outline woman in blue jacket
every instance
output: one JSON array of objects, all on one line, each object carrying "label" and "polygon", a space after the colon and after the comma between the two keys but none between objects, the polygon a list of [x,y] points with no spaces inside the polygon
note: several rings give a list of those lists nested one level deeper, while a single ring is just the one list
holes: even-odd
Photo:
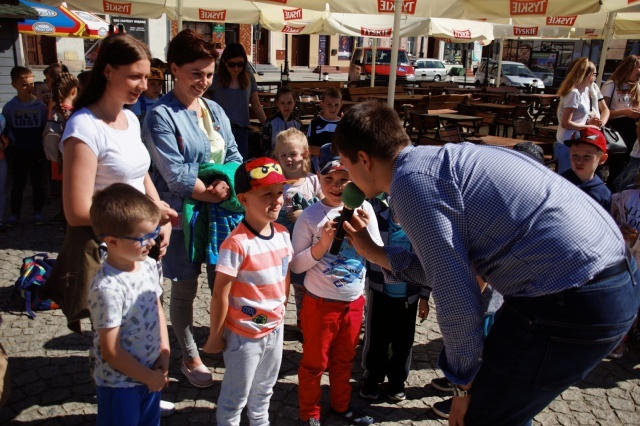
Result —
[{"label": "woman in blue jacket", "polygon": [[[194,386],[204,388],[214,384],[211,371],[203,364],[193,337],[193,304],[202,267],[201,263],[191,263],[185,247],[185,235],[182,230],[182,207],[185,199],[193,199],[208,203],[218,203],[230,197],[231,191],[227,183],[219,179],[206,183],[198,178],[198,171],[201,164],[212,162],[218,164],[233,162],[242,163],[242,158],[238,151],[229,120],[219,105],[202,97],[212,81],[217,55],[214,45],[199,34],[191,30],[181,31],[170,43],[167,54],[168,65],[175,82],[173,90],[161,98],[147,114],[143,126],[143,137],[152,158],[152,178],[162,199],[180,213],[170,241],[170,246],[163,260],[164,275],[172,281],[170,305],[170,318],[183,354],[182,372]],[[206,264],[210,289],[214,283],[215,265]]]}]

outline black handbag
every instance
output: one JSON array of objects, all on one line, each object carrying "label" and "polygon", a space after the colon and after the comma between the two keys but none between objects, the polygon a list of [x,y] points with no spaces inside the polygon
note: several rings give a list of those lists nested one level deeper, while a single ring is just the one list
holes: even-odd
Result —
[{"label": "black handbag", "polygon": [[626,145],[621,135],[617,131],[607,127],[602,126],[601,130],[606,140],[607,146],[607,154],[624,154],[628,151]]},{"label": "black handbag", "polygon": [[[605,138],[607,147],[607,154],[625,154],[627,151],[627,147],[624,140],[621,136],[617,131],[613,129],[608,127],[602,126],[600,130],[603,134]],[[590,111],[593,111],[593,103],[591,93],[591,89],[589,89]],[[614,94],[615,92],[615,85],[614,87]]]}]

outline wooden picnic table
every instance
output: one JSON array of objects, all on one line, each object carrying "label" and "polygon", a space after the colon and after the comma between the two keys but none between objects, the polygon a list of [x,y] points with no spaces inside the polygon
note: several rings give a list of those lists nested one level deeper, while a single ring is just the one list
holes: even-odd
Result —
[{"label": "wooden picnic table", "polygon": [[484,109],[492,110],[492,111],[500,113],[513,111],[515,109],[515,105],[502,104],[498,104],[485,102],[470,102],[469,105],[470,105]]},{"label": "wooden picnic table", "polygon": [[482,88],[468,87],[459,87],[457,88],[446,88],[447,93],[450,94],[470,94],[474,95],[482,92]]},{"label": "wooden picnic table", "polygon": [[[420,101],[424,99],[425,95],[421,95],[399,94],[394,95],[394,102],[399,102]],[[360,98],[370,98],[382,100],[387,102],[388,95],[373,94],[371,95],[364,95]]]},{"label": "wooden picnic table", "polygon": [[[527,139],[519,139],[488,135],[475,138],[472,138],[471,141],[476,141],[476,139],[480,140],[482,144],[504,147],[509,148],[513,148],[517,143],[527,142]],[[532,141],[534,144],[542,146],[549,145],[553,146],[553,142]]]},{"label": "wooden picnic table", "polygon": [[276,95],[276,93],[272,92],[266,92],[260,91],[256,93],[258,93],[258,97],[261,99],[275,99]]}]

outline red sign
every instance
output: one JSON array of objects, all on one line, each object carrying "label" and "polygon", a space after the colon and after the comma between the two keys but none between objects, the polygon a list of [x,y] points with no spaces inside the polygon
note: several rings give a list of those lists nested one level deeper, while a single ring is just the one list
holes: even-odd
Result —
[{"label": "red sign", "polygon": [[392,28],[382,29],[371,29],[363,27],[361,27],[361,35],[363,36],[374,37],[391,37],[392,32]]},{"label": "red sign", "polygon": [[469,30],[458,30],[452,29],[454,38],[459,39],[471,39],[471,31]]},{"label": "red sign", "polygon": [[105,13],[111,13],[121,15],[131,15],[131,3],[115,3],[103,0],[103,9]]},{"label": "red sign", "polygon": [[514,36],[538,36],[538,27],[526,27],[514,26],[513,28],[513,32]]},{"label": "red sign", "polygon": [[546,13],[548,0],[510,0],[510,16],[519,15],[545,15]]},{"label": "red sign", "polygon": [[298,27],[293,27],[288,25],[284,25],[283,29],[280,31],[284,33],[296,34],[300,33],[305,27],[306,26]]},{"label": "red sign", "polygon": [[[394,13],[395,9],[395,4],[393,0],[378,0],[378,13]],[[404,0],[402,8],[403,13],[409,14],[411,15],[415,14],[416,8],[417,0]]]},{"label": "red sign", "polygon": [[226,20],[226,10],[216,11],[212,11],[201,9],[199,9],[199,20],[204,21],[213,21],[220,22]]},{"label": "red sign", "polygon": [[564,26],[573,27],[575,23],[577,16],[551,16],[546,18],[546,25],[555,26]]},{"label": "red sign", "polygon": [[302,19],[302,10],[303,9],[300,8],[296,9],[291,9],[287,10],[283,9],[284,19],[285,20],[293,20]]}]

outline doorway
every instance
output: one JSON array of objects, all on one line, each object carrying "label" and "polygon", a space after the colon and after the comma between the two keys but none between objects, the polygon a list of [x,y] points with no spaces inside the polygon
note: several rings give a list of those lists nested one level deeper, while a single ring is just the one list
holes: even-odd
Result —
[{"label": "doorway", "polygon": [[324,35],[319,35],[318,56],[318,65],[328,65],[329,61],[329,56],[330,36]]},{"label": "doorway", "polygon": [[260,37],[257,43],[257,64],[269,64],[269,51],[270,45],[269,41],[270,35],[270,31],[265,29],[260,29]]},{"label": "doorway", "polygon": [[56,37],[33,35],[22,35],[23,47],[26,53],[27,66],[47,65],[58,62],[57,56],[56,41]]},{"label": "doorway", "polygon": [[291,55],[292,61],[292,66],[309,67],[310,35],[292,35],[292,51]]}]

